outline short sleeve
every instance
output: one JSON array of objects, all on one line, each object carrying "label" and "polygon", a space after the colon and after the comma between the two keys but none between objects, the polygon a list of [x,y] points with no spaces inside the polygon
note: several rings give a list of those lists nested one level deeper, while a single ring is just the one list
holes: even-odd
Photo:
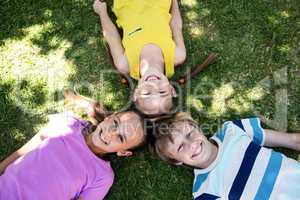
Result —
[{"label": "short sleeve", "polygon": [[113,174],[108,174],[110,175],[105,176],[88,186],[81,192],[80,197],[84,198],[82,199],[85,200],[103,200],[106,195],[111,187],[112,186],[114,177]]},{"label": "short sleeve", "polygon": [[258,144],[262,146],[264,145],[265,138],[265,134],[264,130],[261,126],[261,122],[259,118],[248,118],[246,119],[241,119],[232,121],[233,124],[241,129],[257,144]]},{"label": "short sleeve", "polygon": [[70,112],[62,112],[64,113],[52,114],[54,115],[49,115],[49,121],[46,126],[43,127],[40,131],[40,132],[45,138],[52,137],[62,136],[74,133],[74,130],[80,130],[78,129],[81,125],[81,121],[80,120],[76,118],[74,114]]}]

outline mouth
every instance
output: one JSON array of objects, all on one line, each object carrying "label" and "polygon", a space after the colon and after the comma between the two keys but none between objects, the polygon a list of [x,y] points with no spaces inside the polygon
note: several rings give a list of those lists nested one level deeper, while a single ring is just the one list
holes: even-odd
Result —
[{"label": "mouth", "polygon": [[202,151],[203,146],[203,142],[201,141],[198,148],[196,149],[191,157],[192,158],[194,158],[200,155]]},{"label": "mouth", "polygon": [[146,77],[145,81],[151,81],[156,80],[160,80],[160,77],[159,77],[155,75],[150,75]]}]

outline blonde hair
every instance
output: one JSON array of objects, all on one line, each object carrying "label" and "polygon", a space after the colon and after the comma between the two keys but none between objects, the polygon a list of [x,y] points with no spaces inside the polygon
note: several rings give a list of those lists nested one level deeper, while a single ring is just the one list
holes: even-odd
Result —
[{"label": "blonde hair", "polygon": [[173,165],[177,165],[181,164],[181,162],[175,159],[171,158],[166,154],[168,154],[166,150],[169,143],[172,139],[172,128],[176,123],[181,122],[188,122],[192,124],[198,128],[198,124],[192,118],[188,113],[184,112],[180,112],[175,114],[175,115],[171,117],[166,119],[158,120],[156,123],[154,137],[155,137],[154,148],[155,153],[157,154],[159,158]]}]

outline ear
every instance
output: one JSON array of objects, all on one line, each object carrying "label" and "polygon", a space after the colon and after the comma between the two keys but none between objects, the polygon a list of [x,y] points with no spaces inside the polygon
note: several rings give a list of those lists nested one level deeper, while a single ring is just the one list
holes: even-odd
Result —
[{"label": "ear", "polygon": [[177,97],[177,94],[175,89],[170,83],[170,86],[172,97]]},{"label": "ear", "polygon": [[178,162],[174,164],[177,166],[183,165],[183,162]]},{"label": "ear", "polygon": [[124,156],[127,157],[131,156],[133,153],[130,151],[120,150],[122,151],[118,151],[117,153],[117,156],[124,157]]}]

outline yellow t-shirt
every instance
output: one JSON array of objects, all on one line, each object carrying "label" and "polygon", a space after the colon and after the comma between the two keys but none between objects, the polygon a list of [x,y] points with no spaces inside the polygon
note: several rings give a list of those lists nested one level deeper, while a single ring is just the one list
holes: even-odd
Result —
[{"label": "yellow t-shirt", "polygon": [[139,68],[140,60],[140,54],[143,47],[147,44],[157,44],[161,49],[164,57],[165,67],[165,74],[169,79],[174,73],[174,58],[175,44],[172,38],[172,32],[169,24],[171,17],[169,12],[172,0],[114,0],[113,10],[117,18],[117,25],[123,29],[123,37],[122,41],[129,64],[130,68],[130,76],[137,80],[140,78],[140,72]]}]

